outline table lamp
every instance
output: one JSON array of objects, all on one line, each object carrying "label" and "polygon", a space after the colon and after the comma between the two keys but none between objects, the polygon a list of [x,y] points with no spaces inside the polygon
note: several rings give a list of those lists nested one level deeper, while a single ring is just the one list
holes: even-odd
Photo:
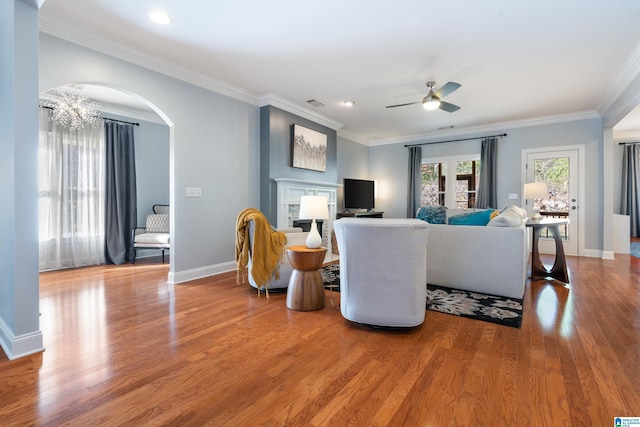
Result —
[{"label": "table lamp", "polygon": [[328,219],[328,204],[326,196],[302,196],[300,202],[299,219],[312,219],[311,229],[306,240],[306,246],[309,248],[319,248],[322,244],[322,238],[317,230],[316,219]]},{"label": "table lamp", "polygon": [[[534,182],[532,183],[525,183],[524,188],[524,199],[534,200],[543,199],[547,197],[547,187],[545,182]],[[535,207],[535,204],[532,208],[533,215],[531,219],[534,221],[539,221],[542,217],[539,212],[540,209]]]}]

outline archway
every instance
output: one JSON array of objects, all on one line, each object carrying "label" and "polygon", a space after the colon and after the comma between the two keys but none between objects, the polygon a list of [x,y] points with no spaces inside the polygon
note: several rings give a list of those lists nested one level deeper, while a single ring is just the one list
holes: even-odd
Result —
[{"label": "archway", "polygon": [[[153,204],[170,204],[171,234],[171,241],[173,241],[175,228],[173,223],[174,213],[173,195],[171,191],[173,179],[172,161],[174,141],[173,122],[153,102],[125,88],[110,84],[92,81],[82,81],[59,85],[48,89],[40,93],[41,100],[48,100],[58,89],[73,88],[79,91],[81,95],[99,104],[103,117],[109,120],[133,122],[142,122],[142,126],[136,129],[136,162],[138,189],[137,203],[138,207],[138,224],[143,224],[147,214],[151,212]],[[169,261],[170,275],[174,268],[173,248]],[[162,145],[158,150],[157,143]]]}]

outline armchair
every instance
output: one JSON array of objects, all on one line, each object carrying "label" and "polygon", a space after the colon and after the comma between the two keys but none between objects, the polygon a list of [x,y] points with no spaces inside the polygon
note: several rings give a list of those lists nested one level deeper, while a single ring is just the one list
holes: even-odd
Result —
[{"label": "armchair", "polygon": [[340,261],[341,314],[348,320],[373,326],[394,327],[413,327],[424,323],[426,306],[427,270],[427,240],[430,224],[417,219],[389,219],[341,218],[333,223],[339,251]]},{"label": "armchair", "polygon": [[[137,249],[160,249],[162,252],[162,260],[163,264],[165,251],[170,249],[170,225],[168,213],[161,213],[147,215],[145,228],[137,227],[132,230],[132,264],[135,263]],[[153,205],[155,210],[157,205]]]},{"label": "armchair", "polygon": [[[271,233],[276,232],[284,233],[284,246],[299,245],[305,245],[306,238],[308,233],[303,232],[301,228],[290,228],[274,230],[264,215],[258,210],[250,208],[240,212],[237,220],[236,249],[236,262],[238,263],[239,273],[243,275],[245,255],[246,253],[246,266],[248,270],[248,280],[250,285],[260,291],[263,287],[266,291],[277,289],[286,289],[293,270],[283,246],[281,253],[277,254],[277,259],[270,259],[275,257],[268,251],[277,249],[270,246],[266,240],[272,238]],[[268,268],[266,276],[262,273],[264,268]],[[254,263],[257,268],[254,272]]]}]

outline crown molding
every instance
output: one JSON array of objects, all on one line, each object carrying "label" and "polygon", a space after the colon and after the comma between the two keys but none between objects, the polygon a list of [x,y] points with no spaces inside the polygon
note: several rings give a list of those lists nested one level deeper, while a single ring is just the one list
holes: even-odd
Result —
[{"label": "crown molding", "polygon": [[338,136],[359,143],[363,145],[368,145],[368,141],[360,136],[343,128],[339,130],[338,131]]},{"label": "crown molding", "polygon": [[606,95],[599,105],[596,111],[602,116],[606,115],[632,82],[636,78],[640,75],[640,43],[638,43],[634,50],[607,89]]},{"label": "crown molding", "polygon": [[380,139],[371,139],[367,145],[374,146],[402,143],[408,143],[446,137],[455,137],[464,136],[472,133],[475,134],[491,132],[502,132],[509,129],[537,126],[568,122],[589,119],[602,118],[596,111],[583,111],[578,112],[518,120],[501,122],[481,126],[469,127],[452,131],[437,132]]},{"label": "crown molding", "polygon": [[333,119],[298,105],[293,102],[272,93],[267,93],[260,96],[258,105],[261,107],[270,105],[281,109],[288,112],[302,117],[332,129],[337,130],[343,127],[343,124]]},{"label": "crown molding", "polygon": [[44,0],[18,0],[21,2],[29,6],[32,6],[38,9],[40,9],[44,3],[46,1]]},{"label": "crown molding", "polygon": [[98,38],[93,34],[70,30],[59,26],[55,21],[41,17],[39,26],[40,31],[76,44],[125,61],[203,88],[253,105],[258,105],[258,95],[251,92],[199,72],[154,58],[142,52],[126,48],[104,39]]}]

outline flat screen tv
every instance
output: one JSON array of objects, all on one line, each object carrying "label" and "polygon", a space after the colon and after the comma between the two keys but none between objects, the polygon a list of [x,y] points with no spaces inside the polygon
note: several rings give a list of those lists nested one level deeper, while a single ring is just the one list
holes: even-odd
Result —
[{"label": "flat screen tv", "polygon": [[375,207],[375,182],[371,180],[351,179],[345,178],[343,184],[343,202],[345,210],[354,210],[363,209],[373,211]]}]

